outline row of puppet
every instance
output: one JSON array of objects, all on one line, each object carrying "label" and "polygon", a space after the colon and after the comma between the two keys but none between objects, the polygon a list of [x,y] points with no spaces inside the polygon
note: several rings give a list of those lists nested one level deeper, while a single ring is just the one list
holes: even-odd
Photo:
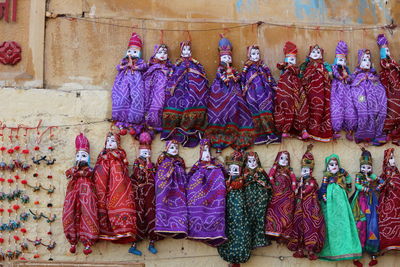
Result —
[{"label": "row of puppet", "polygon": [[210,154],[211,142],[207,139],[201,139],[199,159],[187,174],[184,160],[179,155],[179,147],[176,141],[167,141],[165,150],[154,165],[150,160],[152,140],[150,134],[144,132],[140,134],[139,156],[133,164],[133,174],[129,176],[125,151],[120,146],[120,134],[109,133],[103,150],[98,157],[93,171],[89,166],[89,141],[81,134],[76,137],[76,165],[65,172],[69,180],[64,206],[63,217],[64,232],[71,245],[71,252],[75,253],[78,240],[84,244],[84,254],[90,254],[93,243],[99,240],[108,240],[120,243],[132,243],[129,252],[138,255],[142,255],[135,243],[149,238],[149,252],[157,253],[154,242],[165,237],[186,238],[199,241],[218,248],[218,252],[224,260],[236,264],[248,261],[252,249],[270,245],[272,239],[287,245],[295,257],[306,257],[310,259],[343,260],[353,259],[356,266],[361,266],[360,260],[363,251],[372,255],[371,266],[377,264],[376,256],[390,250],[400,250],[400,224],[397,220],[400,216],[400,173],[396,166],[393,148],[385,151],[382,176],[378,177],[372,172],[372,156],[364,148],[360,160],[360,172],[356,174],[355,185],[356,189],[349,202],[347,194],[351,191],[352,183],[350,175],[341,167],[339,157],[334,154],[325,159],[325,170],[320,189],[313,175],[314,161],[310,144],[301,161],[301,175],[297,179],[290,166],[290,154],[286,151],[279,152],[268,175],[262,167],[256,152],[248,152],[244,155],[239,151],[234,151],[226,160],[227,169]]},{"label": "row of puppet", "polygon": [[202,137],[210,139],[212,145],[218,152],[230,146],[236,150],[244,150],[254,144],[276,143],[287,137],[293,136],[303,140],[312,139],[325,142],[339,138],[342,130],[346,131],[346,137],[357,142],[371,142],[375,145],[380,145],[391,139],[396,145],[400,139],[400,67],[391,57],[386,37],[382,34],[378,36],[377,43],[380,48],[381,68],[380,76],[372,66],[370,49],[358,50],[358,64],[352,75],[346,65],[348,50],[346,42],[340,41],[336,48],[335,63],[331,65],[323,61],[324,50],[317,45],[311,46],[305,62],[299,68],[296,64],[297,46],[287,41],[283,49],[285,61],[276,65],[281,72],[279,82],[275,82],[270,70],[261,59],[259,47],[254,45],[247,47],[247,59],[241,73],[232,66],[232,45],[226,37],[219,40],[219,51],[220,61],[215,78],[210,87],[203,66],[191,56],[191,43],[187,41],[180,44],[181,55],[174,65],[168,60],[168,47],[163,44],[155,46],[153,55],[147,64],[141,57],[142,40],[134,32],[130,39],[126,55],[117,67],[118,72],[112,91],[112,118],[121,129],[121,133],[129,133],[138,137],[142,131],[148,131],[152,134],[161,132],[161,140],[175,140],[188,147],[195,147]]}]

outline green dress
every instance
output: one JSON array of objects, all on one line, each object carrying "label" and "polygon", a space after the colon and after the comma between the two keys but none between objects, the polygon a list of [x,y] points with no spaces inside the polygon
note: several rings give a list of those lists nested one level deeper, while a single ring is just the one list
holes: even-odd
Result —
[{"label": "green dress", "polygon": [[228,180],[227,185],[226,208],[226,222],[225,229],[228,240],[227,242],[218,247],[218,251],[221,257],[226,261],[232,263],[244,263],[248,261],[250,257],[250,238],[249,223],[245,208],[245,202],[243,188],[243,178],[239,176],[237,177],[232,177]]},{"label": "green dress", "polygon": [[269,184],[269,180],[267,175],[263,169],[259,167],[254,170],[245,169],[245,187],[244,191],[245,199],[245,206],[249,221],[250,233],[251,244],[251,248],[254,249],[258,247],[262,247],[267,246],[271,244],[270,238],[265,234],[265,219],[267,207],[271,197],[271,192]]},{"label": "green dress", "polygon": [[339,171],[335,174],[325,171],[321,187],[320,192],[322,198],[321,205],[324,214],[326,225],[326,235],[323,249],[319,254],[319,258],[321,259],[333,261],[359,259],[362,257],[362,251],[355,222],[350,204],[348,200],[347,191],[351,191],[351,177],[344,169],[340,168],[339,156],[333,154],[325,159],[325,165],[326,169],[329,162],[332,158],[337,159],[339,166]]}]

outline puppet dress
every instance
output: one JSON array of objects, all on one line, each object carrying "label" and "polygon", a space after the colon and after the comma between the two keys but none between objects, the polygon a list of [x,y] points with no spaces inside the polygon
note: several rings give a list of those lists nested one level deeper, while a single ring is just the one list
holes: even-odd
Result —
[{"label": "puppet dress", "polygon": [[355,132],[354,136],[357,143],[362,142],[373,142],[378,145],[386,142],[386,137],[383,131],[384,124],[386,117],[387,101],[385,89],[379,80],[379,78],[374,69],[368,71],[364,71],[357,67],[352,76],[351,95],[352,104],[348,108],[354,109],[353,113],[357,116],[355,120],[351,120],[355,123],[349,127]]},{"label": "puppet dress", "polygon": [[271,192],[269,180],[267,175],[262,168],[259,167],[254,170],[251,170],[245,167],[244,174],[244,189],[245,203],[246,211],[249,222],[251,246],[251,249],[268,246],[272,243],[269,237],[265,235],[265,220],[268,204],[271,198]]},{"label": "puppet dress", "polygon": [[382,84],[386,89],[387,103],[387,114],[384,125],[384,130],[389,136],[394,144],[400,145],[400,67],[394,60],[390,59],[381,59],[380,63],[381,67],[380,75],[380,80]]},{"label": "puppet dress", "polygon": [[319,253],[323,248],[325,237],[325,222],[318,198],[318,183],[314,177],[311,177],[304,180],[302,186],[298,186],[298,191],[296,197],[296,203],[294,215],[292,231],[289,234],[289,241],[287,245],[288,249],[292,251],[304,250],[308,252]]},{"label": "puppet dress", "polygon": [[391,148],[386,150],[385,149],[384,159],[381,177],[384,181],[379,198],[378,212],[379,216],[379,225],[380,247],[381,254],[383,254],[391,250],[400,250],[400,220],[399,222],[400,214],[400,172],[396,166],[389,166],[389,159],[391,154],[395,150]]},{"label": "puppet dress", "polygon": [[168,76],[171,70],[172,65],[170,60],[160,61],[152,57],[150,60],[150,66],[143,76],[144,80],[145,100],[145,115],[144,122],[135,128],[137,136],[143,131],[144,126],[149,129],[158,132],[162,131],[162,115],[164,106],[165,98],[165,92],[168,80]]},{"label": "puppet dress", "polygon": [[[320,190],[320,194],[322,199],[321,206],[324,216],[326,227],[326,234],[323,249],[319,254],[319,258],[324,260],[335,261],[355,259],[360,259],[362,256],[362,250],[353,214],[347,195],[347,191],[351,190],[351,177],[344,169],[340,168],[336,174],[333,174],[325,171]],[[338,156],[334,154],[326,158],[325,162],[326,168],[332,158],[336,158],[340,167],[340,161]]]},{"label": "puppet dress", "polygon": [[287,233],[290,233],[293,226],[293,219],[295,204],[296,177],[290,165],[290,160],[288,166],[280,166],[277,162],[282,153],[287,153],[289,156],[288,152],[279,152],[276,158],[275,163],[268,174],[272,188],[272,197],[270,203],[269,203],[265,220],[266,234],[267,235],[279,238],[278,241],[285,241],[289,237]]},{"label": "puppet dress", "polygon": [[152,241],[157,241],[163,238],[154,232],[155,226],[155,179],[154,181],[155,173],[155,166],[150,162],[143,158],[140,157],[135,160],[133,167],[133,173],[131,177],[135,195],[135,201],[137,212],[137,228],[136,243],[144,239],[148,239]]},{"label": "puppet dress", "polygon": [[273,111],[274,89],[276,83],[269,69],[262,61],[256,62],[248,61],[245,65],[242,72],[242,81],[244,89],[243,92],[246,102],[252,115],[253,124],[254,126],[255,144],[267,144],[280,142],[280,137],[275,134],[275,127],[273,117]]},{"label": "puppet dress", "polygon": [[307,101],[309,108],[309,118],[307,131],[311,138],[318,141],[325,142],[331,141],[333,133],[332,129],[330,105],[331,93],[331,82],[326,64],[320,59],[315,60],[309,58],[303,65],[305,71],[301,73],[302,81],[307,97]]},{"label": "puppet dress", "polygon": [[355,110],[347,108],[352,105],[350,96],[351,92],[351,78],[349,69],[347,67],[343,68],[341,65],[333,64],[332,67],[333,78],[332,82],[331,95],[331,111],[332,127],[334,132],[338,133],[342,130],[348,132],[351,130],[349,126],[355,123],[354,122],[350,122],[347,120],[354,120],[356,114],[349,114]]},{"label": "puppet dress", "polygon": [[100,234],[99,239],[115,241],[119,243],[126,243],[135,241],[135,237],[137,233],[136,222],[136,212],[133,189],[128,170],[128,162],[126,159],[126,152],[122,149],[104,149],[99,155],[94,170],[94,181],[98,202],[98,214],[100,230]]},{"label": "puppet dress", "polygon": [[370,181],[367,178],[365,174],[357,173],[356,176],[356,190],[350,200],[352,209],[359,235],[359,240],[364,251],[372,255],[378,254],[380,246],[379,236],[378,217],[377,209],[378,207],[378,192],[380,187],[379,184],[383,180],[378,179],[374,174],[369,177]]},{"label": "puppet dress", "polygon": [[208,126],[205,134],[207,139],[210,139],[213,147],[219,152],[230,146],[236,150],[244,150],[252,145],[254,139],[253,134],[254,128],[250,111],[243,97],[239,74],[234,68],[230,74],[225,67],[220,66],[217,71],[216,77],[211,86],[208,107]]},{"label": "puppet dress", "polygon": [[286,63],[278,63],[277,68],[282,71],[282,73],[278,82],[275,98],[275,109],[274,114],[275,126],[278,132],[300,136],[306,130],[309,116],[308,109],[307,98],[299,76],[299,69],[297,66],[289,65]]},{"label": "puppet dress", "polygon": [[239,176],[235,177],[231,177],[227,180],[226,211],[226,234],[228,241],[217,248],[219,255],[226,261],[232,263],[244,263],[249,260],[251,252],[250,228],[245,206],[245,198],[243,190],[243,178]]},{"label": "puppet dress", "polygon": [[225,233],[225,209],[226,205],[225,200],[226,191],[225,180],[225,173],[224,166],[212,159],[211,161],[199,161],[195,163],[188,174],[187,192],[188,226],[188,238],[200,241],[212,246],[219,246],[227,240]]},{"label": "puppet dress", "polygon": [[155,178],[156,202],[156,221],[155,232],[163,236],[169,236],[178,239],[187,237],[188,231],[188,217],[186,191],[185,188],[187,179],[184,160],[179,156],[172,156],[165,152],[163,152],[158,159],[157,166],[157,170]]},{"label": "puppet dress", "polygon": [[186,147],[193,147],[197,146],[207,126],[207,110],[208,86],[208,82],[204,68],[198,61],[192,58],[179,58],[174,66],[168,80],[166,95],[165,106],[163,112],[163,130],[161,136],[161,140],[176,140]]},{"label": "puppet dress", "polygon": [[66,175],[70,180],[68,183],[66,195],[64,203],[63,214],[62,219],[65,235],[68,241],[72,246],[76,246],[79,240],[81,241],[85,247],[93,245],[97,240],[99,236],[99,228],[97,208],[97,199],[94,186],[92,179],[93,175],[93,171],[90,167],[86,166],[82,168],[72,167],[66,171]]},{"label": "puppet dress", "polygon": [[111,94],[112,100],[112,119],[117,122],[116,125],[122,127],[130,127],[132,124],[135,125],[143,123],[145,111],[145,96],[143,76],[148,67],[147,63],[142,59],[133,59],[130,64],[128,57],[121,60],[121,64],[116,67],[118,72],[115,79]]}]

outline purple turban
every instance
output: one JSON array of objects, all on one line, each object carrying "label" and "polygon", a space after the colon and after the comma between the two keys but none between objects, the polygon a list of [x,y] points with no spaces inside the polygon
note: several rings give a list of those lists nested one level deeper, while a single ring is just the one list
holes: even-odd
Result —
[{"label": "purple turban", "polygon": [[377,44],[380,48],[381,47],[384,45],[388,46],[386,45],[388,45],[388,41],[384,34],[379,34],[377,38]]},{"label": "purple turban", "polygon": [[348,47],[346,43],[347,42],[341,41],[339,41],[336,47],[335,55],[342,54],[346,56],[348,55]]}]

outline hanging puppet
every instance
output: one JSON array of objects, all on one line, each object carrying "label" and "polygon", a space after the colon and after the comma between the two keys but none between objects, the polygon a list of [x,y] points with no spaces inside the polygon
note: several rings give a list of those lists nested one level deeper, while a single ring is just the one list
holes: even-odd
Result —
[{"label": "hanging puppet", "polygon": [[219,42],[219,47],[220,63],[217,72],[216,77],[211,86],[208,108],[208,127],[206,131],[206,137],[210,139],[213,147],[217,149],[217,153],[230,146],[236,150],[243,150],[251,146],[253,142],[253,123],[250,111],[243,97],[240,79],[240,75],[236,69],[231,66],[232,62],[232,45],[227,38],[222,37]]},{"label": "hanging puppet", "polygon": [[135,199],[135,203],[137,211],[137,229],[136,242],[132,244],[131,248],[129,250],[130,253],[140,256],[143,253],[136,248],[136,243],[146,238],[149,239],[148,249],[151,253],[156,254],[157,250],[154,245],[155,242],[162,239],[162,237],[155,233],[155,181],[154,179],[156,170],[155,171],[155,166],[151,161],[151,147],[152,139],[149,133],[145,132],[142,132],[139,137],[139,156],[135,161],[133,165],[133,173],[131,177],[134,190]]},{"label": "hanging puppet", "polygon": [[333,133],[332,129],[330,109],[330,99],[331,81],[330,77],[331,73],[331,66],[323,61],[324,50],[317,45],[309,47],[309,54],[305,62],[300,66],[300,77],[302,77],[302,81],[307,97],[307,101],[309,108],[309,118],[307,131],[311,138],[318,141],[327,142],[331,141]]},{"label": "hanging puppet", "polygon": [[394,155],[394,148],[390,148],[384,151],[384,157],[382,169],[382,173],[380,177],[384,182],[379,198],[378,215],[379,213],[379,225],[380,247],[380,253],[383,254],[388,251],[393,250],[400,250],[400,220],[399,222],[400,214],[400,173],[397,167]]},{"label": "hanging puppet", "polygon": [[380,48],[380,63],[381,67],[380,76],[380,80],[382,84],[386,89],[387,103],[387,114],[386,119],[384,125],[384,131],[388,134],[389,140],[390,138],[395,145],[400,145],[400,66],[396,61],[392,59],[388,45],[388,41],[384,34],[379,34],[377,38],[377,43]]},{"label": "hanging puppet", "polygon": [[143,76],[145,84],[145,121],[135,131],[138,136],[144,129],[152,134],[162,131],[162,114],[164,106],[166,89],[168,80],[168,76],[172,68],[172,64],[168,58],[168,47],[164,44],[155,45],[153,55],[150,59],[148,69]]},{"label": "hanging puppet", "polygon": [[210,156],[211,142],[207,139],[200,140],[200,159],[193,166],[188,174],[188,182],[186,187],[187,193],[188,225],[188,238],[200,241],[212,246],[216,246],[220,245],[226,241],[225,228],[225,197],[226,193],[225,178],[225,170],[223,165]]},{"label": "hanging puppet", "polygon": [[333,154],[325,159],[325,171],[320,190],[321,206],[323,211],[326,227],[326,235],[324,245],[322,250],[319,254],[319,258],[330,261],[351,260],[356,260],[362,258],[362,251],[356,225],[348,198],[347,193],[351,191],[351,177],[340,165],[340,160],[337,154]]},{"label": "hanging puppet", "polygon": [[297,182],[296,177],[290,165],[290,154],[286,151],[282,151],[277,154],[274,164],[268,174],[272,188],[272,198],[267,209],[266,222],[266,229],[265,233],[270,236],[275,237],[278,242],[286,242],[288,237],[288,233],[290,233],[293,226],[293,219],[295,204],[295,192],[297,188]]},{"label": "hanging puppet", "polygon": [[178,142],[174,140],[166,141],[166,149],[159,157],[157,163],[157,167],[155,179],[156,189],[156,224],[155,229],[156,233],[165,236],[170,236],[177,239],[186,238],[188,233],[187,206],[186,189],[187,175],[185,171],[185,163],[182,157],[179,156],[179,151]]},{"label": "hanging puppet", "polygon": [[347,114],[354,110],[347,107],[351,106],[351,98],[348,97],[351,93],[351,87],[350,89],[351,79],[350,72],[347,66],[347,62],[348,48],[347,44],[343,41],[339,41],[336,47],[336,53],[335,61],[332,67],[333,78],[331,92],[331,112],[332,126],[334,133],[333,138],[336,139],[340,138],[340,131],[344,130],[349,133],[345,136],[352,141],[352,134],[348,127],[349,123],[346,121],[350,118],[354,118],[354,114]]},{"label": "hanging puppet", "polygon": [[372,68],[371,57],[370,51],[366,49],[358,50],[358,66],[355,70],[352,76],[351,95],[352,105],[347,108],[355,110],[351,113],[357,116],[356,118],[351,120],[352,124],[350,128],[355,131],[354,138],[356,143],[363,142],[372,142],[373,145],[383,145],[386,141],[386,137],[383,131],[387,108],[387,101],[385,89],[381,83],[377,74],[374,68]]},{"label": "hanging puppet", "polygon": [[[353,213],[357,228],[362,249],[366,252],[371,255],[372,259],[369,264],[369,266],[373,266],[377,264],[376,256],[379,252],[379,242],[378,215],[377,211],[378,205],[378,192],[383,183],[382,179],[373,174],[372,161],[372,157],[370,152],[362,148],[362,153],[360,159],[360,172],[356,174],[355,183],[356,190],[350,200]],[[357,266],[362,267],[362,263],[358,260],[353,262]]]},{"label": "hanging puppet", "polygon": [[289,137],[291,134],[298,136],[302,139],[308,139],[309,136],[306,130],[309,116],[308,113],[308,107],[306,94],[299,77],[299,69],[296,65],[296,61],[297,49],[296,45],[288,41],[285,45],[283,49],[285,55],[285,59],[283,63],[278,63],[277,68],[282,72],[277,86],[275,98],[275,107],[274,116],[276,129],[281,132],[283,138]]},{"label": "hanging puppet", "polygon": [[175,64],[169,77],[166,94],[165,106],[163,112],[163,131],[161,135],[161,140],[168,140],[175,139],[187,147],[193,147],[197,146],[204,132],[207,125],[207,112],[208,82],[204,68],[201,63],[192,57],[191,44],[190,40],[180,43],[181,56]]},{"label": "hanging puppet", "polygon": [[245,205],[245,198],[243,190],[244,180],[242,175],[243,169],[243,157],[242,153],[238,151],[234,151],[230,156],[226,158],[226,163],[228,167],[228,178],[226,182],[227,193],[226,198],[226,234],[228,241],[217,248],[219,255],[226,261],[236,265],[237,266],[248,261],[251,253],[251,245],[249,223]]},{"label": "hanging puppet", "polygon": [[147,63],[141,58],[142,41],[139,35],[133,32],[129,41],[128,48],[125,56],[117,67],[118,74],[116,76],[112,90],[112,119],[116,122],[116,126],[120,128],[123,133],[129,128],[132,135],[137,131],[133,130],[143,123],[144,119],[145,105],[145,96],[143,76],[148,67]]},{"label": "hanging puppet", "polygon": [[100,228],[100,234],[99,239],[114,241],[118,243],[127,243],[135,241],[136,230],[136,213],[133,188],[128,171],[128,162],[126,158],[126,153],[120,146],[120,134],[109,132],[107,135],[104,149],[99,154],[94,170],[94,179],[98,203],[98,213]]},{"label": "hanging puppet", "polygon": [[313,146],[312,144],[307,147],[307,151],[303,156],[301,162],[301,176],[298,182],[298,186],[296,192],[296,204],[292,230],[289,234],[290,237],[287,246],[291,251],[295,251],[293,257],[302,258],[306,256],[311,260],[317,260],[317,255],[323,248],[325,237],[325,223],[324,219],[318,198],[318,184],[316,180],[313,176],[314,162],[314,158],[312,152],[310,152]]},{"label": "hanging puppet", "polygon": [[265,220],[267,207],[272,195],[270,182],[267,174],[261,165],[257,152],[246,152],[245,157],[244,180],[244,186],[245,206],[247,215],[249,222],[251,246],[251,250],[260,247],[264,247],[271,244],[269,237],[265,235]]},{"label": "hanging puppet", "polygon": [[75,254],[77,242],[81,241],[85,248],[83,251],[86,256],[92,252],[91,247],[97,240],[99,236],[99,229],[97,205],[97,199],[95,192],[93,181],[93,170],[90,166],[90,147],[88,139],[81,133],[75,138],[76,156],[75,166],[67,170],[66,175],[69,180],[64,205],[63,214],[62,218],[65,236],[71,245],[70,252]]},{"label": "hanging puppet", "polygon": [[246,61],[242,71],[242,82],[244,89],[243,93],[248,106],[252,115],[255,139],[254,144],[266,144],[279,142],[280,138],[274,133],[276,132],[273,119],[273,103],[276,85],[276,83],[269,69],[260,58],[260,50],[258,46],[252,45],[247,48],[247,61]]}]

